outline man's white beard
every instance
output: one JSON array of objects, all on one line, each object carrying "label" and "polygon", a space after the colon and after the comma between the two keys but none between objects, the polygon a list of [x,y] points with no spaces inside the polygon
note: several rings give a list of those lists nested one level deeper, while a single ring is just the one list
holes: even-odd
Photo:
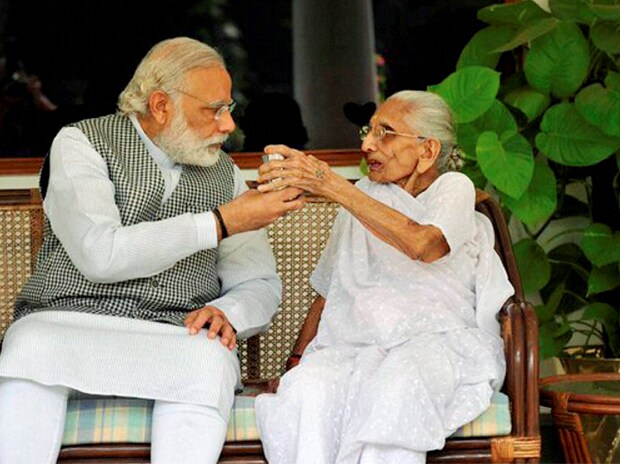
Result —
[{"label": "man's white beard", "polygon": [[214,165],[219,159],[220,145],[224,143],[228,137],[227,135],[217,135],[204,139],[198,136],[188,125],[181,108],[177,107],[172,121],[169,127],[153,139],[156,145],[169,156],[170,159],[177,163],[194,165],[206,167]]}]

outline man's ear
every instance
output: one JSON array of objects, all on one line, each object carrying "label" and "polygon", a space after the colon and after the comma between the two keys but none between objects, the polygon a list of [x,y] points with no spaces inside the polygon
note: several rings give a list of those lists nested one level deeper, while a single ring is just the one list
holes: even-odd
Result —
[{"label": "man's ear", "polygon": [[435,163],[441,151],[441,142],[435,139],[429,139],[424,140],[424,149],[423,153],[419,156],[417,165],[416,169],[419,174],[423,174],[432,167]]},{"label": "man's ear", "polygon": [[148,104],[148,108],[151,115],[159,124],[164,125],[172,116],[172,108],[173,104],[172,100],[168,94],[162,90],[156,90],[149,95]]}]

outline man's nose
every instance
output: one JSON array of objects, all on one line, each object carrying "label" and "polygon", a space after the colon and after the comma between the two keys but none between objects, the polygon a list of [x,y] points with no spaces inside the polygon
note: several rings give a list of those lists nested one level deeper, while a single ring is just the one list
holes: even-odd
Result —
[{"label": "man's nose", "polygon": [[217,122],[218,122],[218,129],[220,132],[228,134],[233,132],[235,130],[236,124],[233,119],[232,115],[229,111],[225,111],[222,115]]}]

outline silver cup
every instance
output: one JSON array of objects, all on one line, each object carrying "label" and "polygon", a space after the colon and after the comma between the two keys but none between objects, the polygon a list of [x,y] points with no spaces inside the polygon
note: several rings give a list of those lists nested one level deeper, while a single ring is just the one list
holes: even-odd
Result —
[{"label": "silver cup", "polygon": [[281,154],[277,153],[273,153],[271,154],[266,154],[262,155],[262,162],[265,163],[272,161],[279,160],[283,160],[286,158]]},{"label": "silver cup", "polygon": [[[270,154],[266,154],[262,155],[262,162],[265,163],[272,161],[279,160],[284,160],[285,158],[282,154],[276,153],[272,153]],[[279,181],[282,178],[275,178],[270,181],[271,183]],[[276,188],[277,191],[285,187],[281,187],[277,189]]]}]

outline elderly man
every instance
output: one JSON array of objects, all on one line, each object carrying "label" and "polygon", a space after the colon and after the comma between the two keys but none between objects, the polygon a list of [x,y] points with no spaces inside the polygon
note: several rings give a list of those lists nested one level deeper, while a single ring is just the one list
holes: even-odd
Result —
[{"label": "elderly man", "polygon": [[140,63],[132,79],[119,98],[120,113],[79,122],[61,130],[54,141],[41,180],[47,228],[35,271],[17,300],[14,323],[7,332],[0,361],[0,464],[40,464],[56,462],[62,439],[67,398],[72,391],[154,399],[152,457],[154,463],[216,463],[224,441],[228,417],[240,375],[235,349],[236,337],[245,338],[266,328],[277,308],[281,290],[274,259],[262,228],[287,212],[304,206],[296,188],[266,193],[246,189],[241,173],[220,147],[236,126],[232,118],[231,79],[220,56],[209,46],[189,38],[177,38],[158,43]]}]

